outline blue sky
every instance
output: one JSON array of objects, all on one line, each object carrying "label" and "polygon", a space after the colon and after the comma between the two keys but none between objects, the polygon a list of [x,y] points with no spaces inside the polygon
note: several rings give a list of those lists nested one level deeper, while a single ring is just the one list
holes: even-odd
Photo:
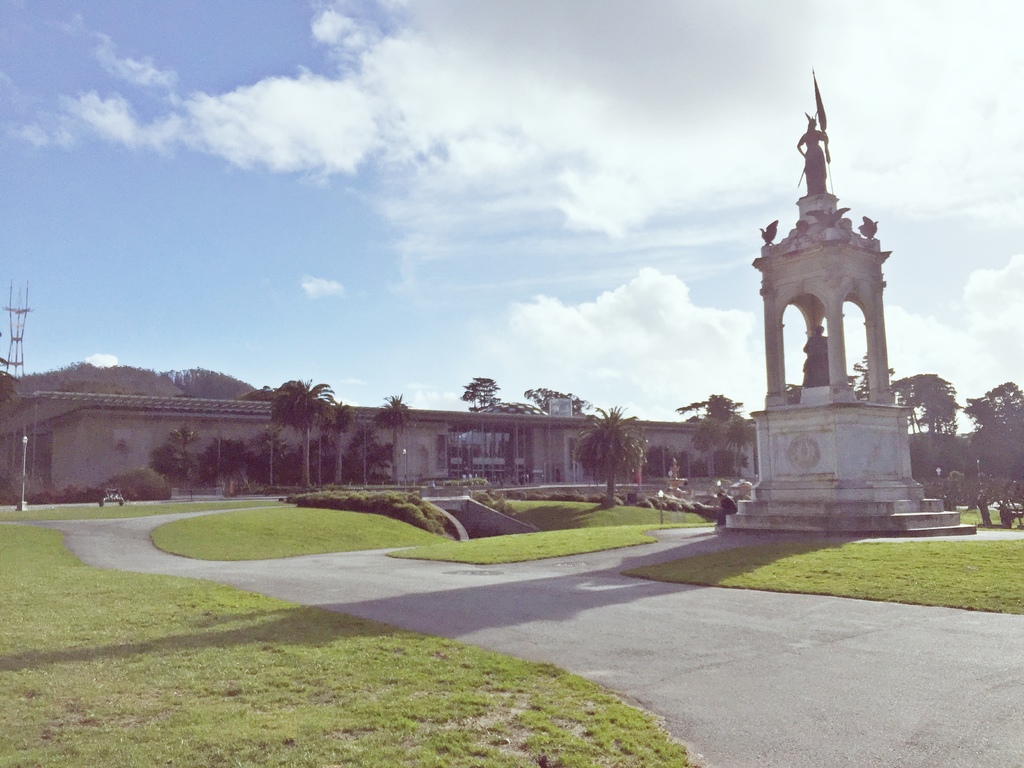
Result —
[{"label": "blue sky", "polygon": [[[760,408],[765,386],[758,272],[750,266],[761,245],[758,228],[777,218],[783,234],[795,224],[801,161],[794,147],[814,106],[810,72],[816,69],[828,112],[834,190],[857,224],[864,214],[878,221],[882,248],[894,251],[885,268],[889,352],[897,377],[934,372],[954,382],[962,401],[1024,374],[1024,54],[1016,38],[1023,12],[1012,2],[780,3],[444,0],[359,2],[175,1],[156,3],[0,1],[0,287],[31,285],[24,351],[28,373],[93,359],[162,370],[205,367],[273,387],[292,377],[330,383],[345,402],[372,406],[397,393],[417,407],[461,408],[462,386],[478,375],[496,379],[508,401],[537,386],[565,391],[648,418],[673,418],[675,408],[717,392]],[[799,381],[800,328],[787,321],[788,380]],[[864,344],[848,335],[851,363]]]}]

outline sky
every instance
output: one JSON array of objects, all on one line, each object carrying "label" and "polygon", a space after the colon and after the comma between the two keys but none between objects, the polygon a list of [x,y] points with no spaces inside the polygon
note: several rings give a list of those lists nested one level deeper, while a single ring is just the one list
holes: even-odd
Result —
[{"label": "sky", "polygon": [[[647,419],[676,419],[675,409],[718,392],[759,410],[766,390],[759,257],[760,228],[779,218],[780,239],[796,224],[802,161],[795,147],[814,108],[812,69],[816,72],[828,116],[833,190],[856,224],[866,215],[878,221],[884,264],[888,350],[895,378],[932,372],[954,383],[960,403],[1024,374],[1024,49],[1018,41],[1024,9],[1012,2],[667,0],[640,4],[623,0],[316,0],[178,0],[141,4],[109,0],[0,0],[0,285],[5,300],[30,287],[23,349],[26,374],[85,361],[166,370],[203,367],[274,388],[290,378],[329,383],[343,402],[371,407],[398,393],[414,407],[463,410],[462,389],[475,377],[495,378],[505,401],[523,401],[525,389],[551,388]],[[804,331],[792,308],[786,316],[787,381],[799,383]],[[865,349],[856,307],[845,318],[850,365]]]}]

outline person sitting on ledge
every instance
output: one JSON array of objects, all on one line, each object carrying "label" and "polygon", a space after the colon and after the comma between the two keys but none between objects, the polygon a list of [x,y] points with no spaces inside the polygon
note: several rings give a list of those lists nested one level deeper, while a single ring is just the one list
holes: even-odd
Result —
[{"label": "person sitting on ledge", "polygon": [[719,505],[716,527],[721,528],[725,528],[727,524],[727,516],[736,513],[738,509],[736,502],[727,494],[720,489],[717,494]]}]

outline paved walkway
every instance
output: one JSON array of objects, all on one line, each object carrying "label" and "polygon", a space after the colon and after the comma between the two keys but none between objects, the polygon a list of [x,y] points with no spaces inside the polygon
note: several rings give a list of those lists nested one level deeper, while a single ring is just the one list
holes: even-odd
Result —
[{"label": "paved walkway", "polygon": [[[38,524],[64,531],[66,546],[88,564],[105,568],[203,578],[303,604],[316,605],[422,632],[444,636],[523,658],[547,661],[616,690],[664,718],[671,733],[688,744],[697,763],[708,768],[829,768],[840,766],[1022,768],[1024,762],[1024,617],[843,599],[664,584],[622,577],[621,569],[758,541],[753,534],[717,535],[705,528],[661,531],[657,545],[521,564],[483,567],[385,558],[383,552],[360,552],[234,563],[196,561],[160,553],[150,543],[148,531],[176,516]],[[1000,537],[999,533],[983,532],[971,541]]]}]

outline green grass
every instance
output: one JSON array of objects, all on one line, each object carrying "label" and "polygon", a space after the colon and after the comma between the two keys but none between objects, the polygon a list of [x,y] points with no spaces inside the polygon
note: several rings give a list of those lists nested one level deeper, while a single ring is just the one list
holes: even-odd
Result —
[{"label": "green grass", "polygon": [[659,512],[653,509],[631,506],[617,506],[610,509],[602,509],[599,504],[583,502],[516,501],[509,501],[517,519],[530,523],[543,531],[612,526],[673,524],[691,526],[707,526],[713,524],[692,513]]},{"label": "green grass", "polygon": [[[966,524],[971,524],[977,526],[979,530],[983,529],[982,521],[980,511],[976,508],[961,511],[961,523]],[[988,530],[1011,531],[1024,535],[1024,528],[1017,527],[1016,525],[1011,529],[1006,529],[1001,527],[1000,522],[999,511],[994,507],[990,507],[989,515],[994,527]]]},{"label": "green grass", "polygon": [[491,564],[521,562],[573,555],[650,543],[658,540],[646,533],[653,528],[678,526],[639,525],[548,531],[538,533],[513,535],[485,538],[464,542],[447,542],[389,553],[393,557],[478,564]]},{"label": "green grass", "polygon": [[1024,613],[1024,540],[1019,541],[866,543],[852,543],[835,546],[824,544],[781,544],[746,547],[629,570],[625,574],[654,580],[714,586],[829,595],[884,601],[1009,613]]},{"label": "green grass", "polygon": [[553,757],[555,766],[686,766],[685,752],[660,730],[655,720],[588,682],[549,665],[524,662],[443,639],[428,637],[319,609],[301,607],[202,581],[97,570],[84,566],[62,549],[59,532],[7,525],[0,540],[0,601],[5,625],[0,640],[0,766],[174,766],[180,768],[279,766],[321,768],[327,766],[528,768],[541,750]]},{"label": "green grass", "polygon": [[238,509],[278,505],[278,501],[264,500],[225,500],[219,501],[185,502],[129,503],[124,506],[106,504],[102,509],[98,504],[90,505],[66,505],[34,508],[30,505],[26,511],[0,510],[0,521],[82,520],[91,519],[117,519],[209,510]]},{"label": "green grass", "polygon": [[288,505],[256,510],[229,512],[178,520],[157,527],[151,534],[154,544],[164,551],[193,558],[209,560],[260,560],[312,554],[426,545],[447,540],[408,524],[375,514],[295,507]]}]

